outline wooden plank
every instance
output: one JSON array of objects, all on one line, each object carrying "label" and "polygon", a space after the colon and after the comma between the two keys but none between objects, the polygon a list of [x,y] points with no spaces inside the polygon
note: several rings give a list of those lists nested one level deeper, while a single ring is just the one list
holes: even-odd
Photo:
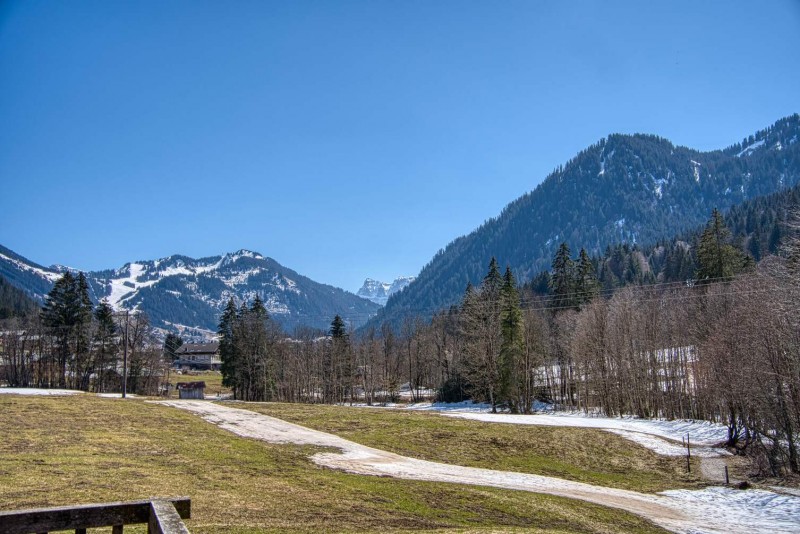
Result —
[{"label": "wooden plank", "polygon": [[156,500],[151,502],[150,514],[148,525],[148,534],[190,534],[174,505],[170,501]]},{"label": "wooden plank", "polygon": [[[3,534],[26,534],[85,528],[107,527],[117,525],[148,523],[150,516],[150,499],[141,501],[119,502],[39,509],[32,509],[0,512],[0,522]],[[190,499],[186,497],[162,499],[173,504],[181,518],[188,518],[190,513]]]}]

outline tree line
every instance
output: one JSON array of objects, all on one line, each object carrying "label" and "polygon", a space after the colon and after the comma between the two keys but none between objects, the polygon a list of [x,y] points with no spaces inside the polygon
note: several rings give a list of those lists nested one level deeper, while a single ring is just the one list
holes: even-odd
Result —
[{"label": "tree line", "polygon": [[[147,316],[140,313],[115,314],[109,303],[104,300],[95,306],[89,296],[89,286],[83,273],[66,272],[56,281],[41,310],[5,320],[0,335],[0,380],[13,387],[65,388],[97,392],[117,392],[122,390],[123,375],[127,374],[127,392],[143,394],[157,394],[168,366],[160,344],[155,338]],[[123,372],[123,356],[127,344],[127,373]]]},{"label": "tree line", "polygon": [[[459,304],[437,312],[429,319],[408,316],[397,328],[389,323],[355,334],[340,316],[335,316],[327,333],[303,327],[288,337],[267,312],[259,297],[238,306],[231,299],[221,315],[218,332],[224,384],[241,400],[325,403],[422,401],[433,398],[449,402],[470,400],[487,403],[493,408],[528,414],[540,401],[562,408],[611,415],[700,419],[724,423],[728,428],[728,445],[752,456],[762,473],[800,472],[797,444],[800,415],[800,225],[796,222],[785,227],[782,252],[755,262],[732,237],[720,214],[715,211],[696,242],[694,277],[687,281],[629,285],[621,288],[605,288],[596,271],[596,262],[582,249],[575,258],[565,242],[557,250],[546,278],[546,292],[518,286],[512,270],[492,260],[480,284],[467,286]],[[171,335],[165,351],[153,337],[145,315],[116,315],[106,301],[93,307],[83,275],[67,273],[54,285],[40,314],[5,321],[0,340],[0,379],[13,386],[64,387],[94,391],[120,391],[120,356],[127,343],[129,362],[128,391],[155,394],[179,339]]]},{"label": "tree line", "polygon": [[692,281],[659,283],[604,290],[585,251],[573,258],[568,246],[562,243],[552,262],[548,294],[537,294],[529,288],[520,289],[509,267],[503,274],[493,258],[480,285],[468,285],[460,304],[434,314],[432,319],[406,318],[398,329],[388,323],[353,336],[338,315],[327,333],[307,330],[289,338],[281,334],[257,303],[237,309],[231,301],[219,326],[225,379],[240,399],[330,403],[418,401],[431,398],[451,402],[471,400],[519,413],[530,413],[539,401],[562,408],[610,415],[699,419],[728,425],[728,445],[752,456],[762,473],[800,472],[797,437],[800,424],[800,249],[796,236],[788,240],[783,255],[770,257],[757,264],[735,244],[720,214],[715,211],[699,239],[697,254],[698,268]]}]

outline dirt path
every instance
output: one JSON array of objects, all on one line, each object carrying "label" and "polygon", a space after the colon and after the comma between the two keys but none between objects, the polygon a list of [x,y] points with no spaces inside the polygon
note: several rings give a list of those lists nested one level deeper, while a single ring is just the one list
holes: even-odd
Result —
[{"label": "dirt path", "polygon": [[396,478],[488,486],[548,494],[582,500],[631,512],[674,532],[685,533],[731,533],[769,530],[774,533],[800,531],[800,499],[757,490],[739,491],[722,488],[710,488],[698,491],[676,490],[654,495],[597,486],[537,475],[458,466],[415,459],[364,446],[328,433],[321,432],[246,410],[200,401],[163,401],[159,403],[196,413],[204,419],[238,435],[270,442],[340,448],[341,453],[317,453],[310,458],[319,465],[361,475],[391,476]]}]

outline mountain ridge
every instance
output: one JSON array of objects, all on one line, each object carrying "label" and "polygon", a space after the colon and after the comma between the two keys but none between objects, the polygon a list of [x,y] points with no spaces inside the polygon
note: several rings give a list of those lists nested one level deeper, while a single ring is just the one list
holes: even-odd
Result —
[{"label": "mountain ridge", "polygon": [[454,239],[424,266],[415,280],[402,292],[391,297],[368,326],[387,321],[397,325],[405,316],[416,314],[427,315],[458,302],[468,282],[478,285],[492,256],[510,266],[519,282],[525,282],[549,266],[557,246],[564,241],[573,249],[586,248],[591,255],[598,255],[606,246],[618,243],[652,242],[690,229],[706,221],[713,207],[724,210],[747,199],[772,193],[795,185],[800,179],[800,115],[793,114],[723,149],[703,152],[674,144],[666,139],[650,134],[611,134],[583,150],[551,173],[535,188],[506,205],[499,215],[489,219],[470,233]]},{"label": "mountain ridge", "polygon": [[[200,332],[215,332],[221,311],[231,297],[238,304],[252,301],[257,294],[263,301],[270,315],[287,330],[300,326],[327,329],[334,315],[339,314],[356,328],[374,314],[379,306],[344,290],[316,282],[280,264],[273,259],[248,249],[240,249],[235,252],[195,259],[179,254],[153,260],[140,260],[129,262],[118,268],[86,272],[90,296],[96,302],[106,298],[115,309],[142,310],[148,314],[154,326],[167,331],[193,330]],[[61,266],[43,267],[0,245],[0,272],[11,284],[24,290],[41,303],[52,285],[66,269]]]}]

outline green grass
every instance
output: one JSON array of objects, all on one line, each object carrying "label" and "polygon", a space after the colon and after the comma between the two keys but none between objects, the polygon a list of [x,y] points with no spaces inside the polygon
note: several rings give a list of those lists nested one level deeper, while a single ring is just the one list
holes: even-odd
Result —
[{"label": "green grass", "polygon": [[605,486],[653,493],[667,489],[701,487],[698,459],[694,459],[692,475],[686,473],[685,458],[661,456],[612,433],[591,429],[547,427],[491,423],[446,417],[437,414],[385,409],[353,408],[341,406],[270,403],[248,404],[242,407],[346,438],[362,444],[421,459],[460,465],[539,474]]},{"label": "green grass", "polygon": [[296,446],[268,444],[236,436],[181,410],[134,400],[106,399],[82,395],[60,398],[0,396],[0,502],[3,510],[182,495],[192,498],[193,517],[187,524],[193,533],[469,531],[582,532],[664,532],[645,521],[624,512],[572,500],[522,492],[486,488],[352,475],[315,466],[307,457],[314,450]]}]

